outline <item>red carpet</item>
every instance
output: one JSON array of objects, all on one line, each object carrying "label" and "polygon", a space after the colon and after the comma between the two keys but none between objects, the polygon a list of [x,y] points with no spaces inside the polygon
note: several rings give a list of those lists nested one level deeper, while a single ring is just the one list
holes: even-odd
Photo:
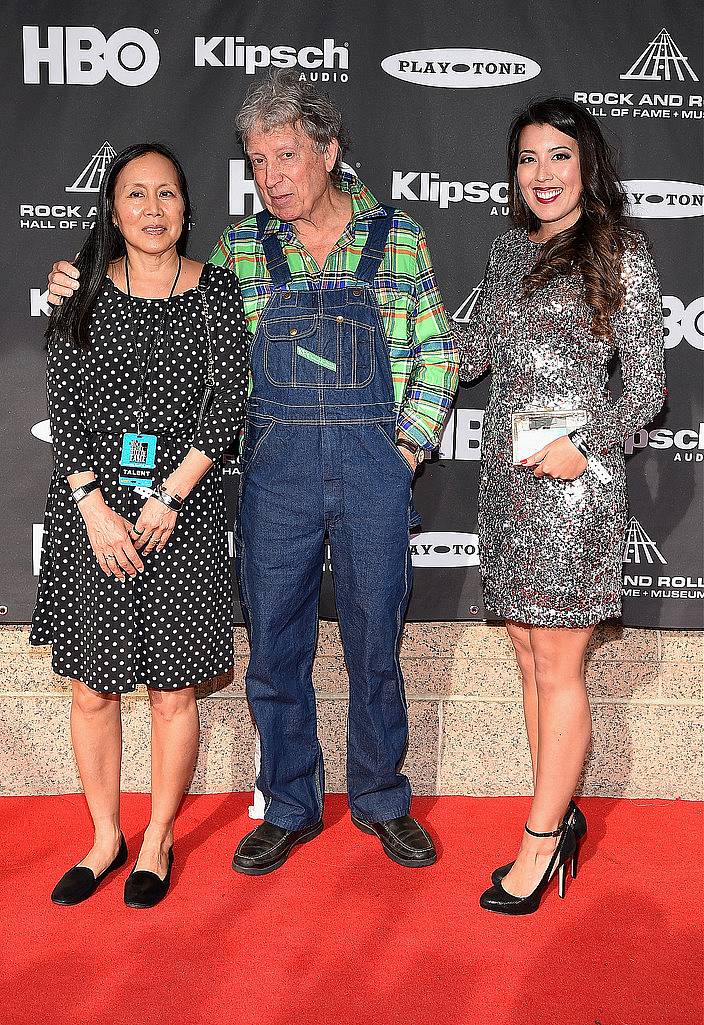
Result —
[{"label": "red carpet", "polygon": [[[343,797],[327,798],[325,833],[295,852],[280,871],[258,879],[234,875],[229,864],[237,840],[249,827],[246,794],[187,798],[177,826],[175,880],[167,900],[153,911],[127,910],[121,900],[128,865],[78,908],[55,908],[47,898],[56,879],[81,854],[89,831],[82,797],[0,798],[2,943],[1,1025],[145,1025],[151,1023],[234,1025],[348,1025],[702,1025],[701,930],[702,806],[686,802],[582,800],[590,826],[578,876],[560,902],[553,884],[537,915],[517,920],[486,914],[476,904],[491,868],[511,857],[508,837],[517,838],[528,806],[524,799],[419,798],[414,806],[438,839],[442,858],[430,869],[408,871],[385,859],[376,841],[351,826]],[[148,813],[148,796],[125,796],[123,827],[133,857]]]}]

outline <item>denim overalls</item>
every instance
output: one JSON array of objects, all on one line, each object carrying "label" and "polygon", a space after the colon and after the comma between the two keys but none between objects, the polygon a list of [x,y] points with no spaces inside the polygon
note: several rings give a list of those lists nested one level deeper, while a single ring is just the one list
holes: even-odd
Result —
[{"label": "denim overalls", "polygon": [[[318,822],[323,809],[324,773],[311,674],[317,638],[319,596],[327,533],[330,543],[335,595],[349,681],[347,777],[351,810],[363,821],[383,821],[409,813],[411,786],[400,770],[408,739],[407,710],[397,650],[413,578],[408,543],[412,471],[395,444],[396,412],[388,347],[372,284],[384,254],[393,211],[385,207],[386,215],[373,218],[352,287],[295,287],[277,234],[264,235],[268,211],[257,217],[272,288],[271,297],[259,321],[252,348],[253,387],[247,414],[237,532],[237,560],[241,597],[252,650],[245,684],[261,742],[261,767],[257,782],[266,802],[265,820],[291,831]],[[321,680],[322,689],[338,690],[339,680]]]}]

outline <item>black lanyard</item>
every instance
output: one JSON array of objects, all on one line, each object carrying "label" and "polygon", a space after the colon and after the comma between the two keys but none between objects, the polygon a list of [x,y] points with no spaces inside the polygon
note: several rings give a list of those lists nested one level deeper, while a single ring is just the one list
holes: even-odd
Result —
[{"label": "black lanyard", "polygon": [[[145,388],[152,356],[161,343],[163,335],[167,312],[165,307],[159,326],[143,367],[140,358],[136,340],[136,329],[132,323],[131,338],[136,361],[139,383],[137,418],[137,432],[141,435],[144,412],[144,402]],[[128,263],[127,255],[125,257],[125,272],[126,292],[130,301],[129,305],[131,310],[133,298],[130,287]],[[168,298],[169,300],[173,295],[181,273],[182,265],[182,259],[179,253],[177,271]]]}]

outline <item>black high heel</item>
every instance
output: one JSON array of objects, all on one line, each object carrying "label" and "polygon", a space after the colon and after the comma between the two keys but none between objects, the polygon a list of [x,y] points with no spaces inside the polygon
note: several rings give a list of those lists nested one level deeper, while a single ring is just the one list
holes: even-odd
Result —
[{"label": "black high heel", "polygon": [[[571,874],[572,878],[576,878],[579,853],[582,841],[587,832],[587,821],[585,815],[572,799],[569,803],[565,818],[566,820],[572,813],[573,817],[573,823],[576,841],[577,846],[571,868]],[[492,884],[496,885],[505,877],[513,866],[513,861],[495,869],[491,875]]]},{"label": "black high heel", "polygon": [[574,859],[576,848],[576,837],[573,824],[574,814],[564,819],[558,830],[546,833],[536,832],[525,826],[525,830],[532,836],[538,838],[559,837],[558,842],[541,879],[532,893],[523,896],[514,895],[505,890],[501,881],[491,887],[482,894],[479,902],[481,907],[492,912],[515,916],[531,914],[538,909],[542,897],[553,876],[557,872],[558,880],[558,891],[560,898],[565,898],[565,879],[567,862],[571,860],[573,878],[576,871]]},{"label": "black high heel", "polygon": [[174,861],[173,846],[169,850],[167,871],[163,881],[155,872],[133,868],[125,883],[124,890],[124,902],[129,908],[145,909],[153,907],[161,901],[167,894],[170,886],[171,874]]}]

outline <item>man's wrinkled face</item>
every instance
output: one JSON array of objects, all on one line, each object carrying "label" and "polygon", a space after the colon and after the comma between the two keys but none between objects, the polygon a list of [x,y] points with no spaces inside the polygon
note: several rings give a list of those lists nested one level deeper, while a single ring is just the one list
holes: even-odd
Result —
[{"label": "man's wrinkled face", "polygon": [[254,132],[246,139],[246,151],[252,166],[257,186],[268,209],[278,219],[288,222],[310,218],[316,204],[326,192],[329,186],[329,173],[334,165],[339,147],[335,139],[323,154],[316,150],[313,141],[302,129],[295,125],[286,125],[267,132]]}]

